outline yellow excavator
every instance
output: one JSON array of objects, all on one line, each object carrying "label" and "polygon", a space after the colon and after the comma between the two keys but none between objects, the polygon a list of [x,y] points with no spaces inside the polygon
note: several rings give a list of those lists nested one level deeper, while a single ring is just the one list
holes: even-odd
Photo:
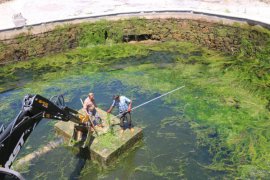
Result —
[{"label": "yellow excavator", "polygon": [[27,139],[31,133],[42,119],[44,118],[63,121],[71,121],[77,124],[82,127],[89,129],[84,121],[88,120],[85,116],[81,114],[77,111],[65,106],[64,97],[61,95],[57,96],[53,96],[50,100],[45,98],[40,95],[26,95],[23,100],[23,104],[21,110],[17,116],[14,120],[10,122],[6,128],[0,125],[0,179],[16,179],[23,180],[24,178],[17,172],[11,169],[12,164]]}]

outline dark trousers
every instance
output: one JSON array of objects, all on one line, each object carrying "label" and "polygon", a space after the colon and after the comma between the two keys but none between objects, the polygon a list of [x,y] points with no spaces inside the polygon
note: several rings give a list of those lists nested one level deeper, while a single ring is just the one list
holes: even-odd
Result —
[{"label": "dark trousers", "polygon": [[131,128],[132,127],[131,120],[131,113],[129,112],[125,112],[127,113],[123,113],[120,118],[120,127],[123,128],[124,128],[124,121],[126,120],[128,123],[128,128]]}]

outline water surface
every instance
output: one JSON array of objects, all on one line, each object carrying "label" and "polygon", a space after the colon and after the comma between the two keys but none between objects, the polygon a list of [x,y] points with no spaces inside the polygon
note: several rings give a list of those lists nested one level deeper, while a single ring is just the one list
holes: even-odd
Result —
[{"label": "water surface", "polygon": [[[203,166],[211,161],[206,149],[198,148],[196,144],[196,138],[185,119],[185,114],[182,112],[175,111],[175,103],[165,103],[163,98],[140,108],[133,112],[132,117],[135,126],[143,127],[144,139],[124,155],[108,168],[103,168],[89,160],[85,152],[79,152],[71,148],[65,146],[61,146],[41,157],[33,161],[29,167],[23,174],[26,179],[52,179],[56,177],[60,179],[71,179],[75,178],[88,179],[176,179],[180,178],[197,179],[205,179],[217,173],[206,170]],[[123,59],[104,70],[91,73],[91,64],[84,65],[83,67],[76,67],[71,71],[63,76],[57,76],[66,71],[63,69],[56,70],[44,69],[38,72],[20,69],[16,73],[18,85],[15,89],[11,89],[0,94],[2,110],[0,113],[1,121],[5,123],[15,117],[20,108],[23,95],[29,93],[40,93],[46,97],[58,94],[65,94],[67,105],[75,109],[81,109],[79,98],[85,98],[89,91],[94,91],[99,107],[106,109],[111,105],[111,98],[114,93],[117,93],[125,95],[133,100],[135,106],[160,95],[160,93],[156,92],[141,90],[139,86],[131,86],[122,81],[122,74],[133,77],[133,79],[149,76],[148,72],[141,69],[142,64],[150,65],[154,65],[157,71],[161,68],[171,68],[175,62],[176,53],[160,52],[155,52],[146,57],[136,58],[137,57]],[[53,125],[53,121],[49,120],[43,120],[35,130],[29,139],[19,157],[35,150],[54,138]],[[123,71],[129,67],[138,69],[127,74]],[[38,90],[30,88],[33,86],[39,86]],[[178,98],[172,94],[170,98]],[[181,90],[175,93],[181,95]],[[179,105],[182,109],[185,104]],[[77,69],[83,69],[81,72]]]},{"label": "water surface", "polygon": [[[236,59],[189,44],[172,42],[146,46],[124,44],[109,46],[96,46],[83,49],[79,48],[62,54],[7,66],[0,69],[0,122],[6,124],[15,118],[20,109],[23,97],[27,94],[40,94],[48,98],[54,95],[63,94],[68,106],[75,109],[81,109],[80,97],[84,99],[90,91],[94,92],[99,107],[106,109],[111,105],[113,94],[122,94],[132,99],[135,106],[183,85],[187,87],[142,107],[132,113],[133,124],[143,128],[144,137],[142,141],[123,155],[109,167],[103,168],[90,160],[87,152],[64,146],[59,147],[32,162],[21,171],[27,179],[77,179],[201,179],[242,177],[256,177],[259,172],[260,177],[267,177],[268,171],[268,163],[264,158],[269,155],[267,141],[269,134],[267,130],[269,119],[269,112],[264,106],[268,103],[262,96],[268,92],[264,90],[262,94],[251,91],[255,84],[246,83],[246,78],[241,79],[241,77],[253,77],[246,70],[249,64],[243,64],[239,67]],[[20,153],[19,158],[43,146],[55,138],[53,127],[55,121],[44,119],[35,130]]]}]

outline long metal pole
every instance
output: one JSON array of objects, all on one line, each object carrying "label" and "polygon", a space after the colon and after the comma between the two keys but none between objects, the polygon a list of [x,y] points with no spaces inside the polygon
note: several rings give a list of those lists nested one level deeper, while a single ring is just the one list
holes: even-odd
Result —
[{"label": "long metal pole", "polygon": [[175,89],[164,94],[152,99],[153,100],[150,100],[139,105],[131,109],[132,111],[138,108],[147,104],[160,98],[167,95],[172,93],[185,87],[186,86],[182,86],[180,87],[179,87]]},{"label": "long metal pole", "polygon": [[[186,86],[182,86],[180,87],[179,87],[166,93],[159,96],[148,101],[141,104],[137,106],[132,108],[131,111],[135,111],[134,110],[147,104],[160,98],[167,95],[172,93],[185,87]],[[116,116],[115,117],[115,118],[120,116],[124,113],[121,113]]]}]

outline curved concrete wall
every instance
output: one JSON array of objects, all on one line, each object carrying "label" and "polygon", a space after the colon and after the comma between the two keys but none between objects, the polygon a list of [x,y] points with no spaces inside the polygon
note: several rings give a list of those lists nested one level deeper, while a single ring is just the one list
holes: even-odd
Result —
[{"label": "curved concrete wall", "polygon": [[[29,29],[11,30],[0,33],[5,35],[0,43],[0,61],[2,64],[8,62],[24,60],[35,57],[57,52],[65,51],[68,49],[77,47],[84,38],[88,38],[84,35],[90,32],[101,39],[102,44],[106,38],[112,39],[116,42],[120,42],[125,41],[124,37],[129,37],[129,35],[141,35],[146,34],[153,40],[165,41],[170,40],[183,41],[187,41],[202,45],[210,48],[232,54],[236,54],[240,52],[241,48],[245,50],[246,55],[253,55],[261,50],[269,37],[268,30],[260,28],[249,22],[250,26],[246,21],[225,18],[221,17],[189,13],[172,13],[165,12],[158,14],[159,13],[142,14],[134,16],[132,14],[126,15],[107,17],[107,19],[113,21],[100,21],[104,23],[99,23],[100,18],[90,19],[83,19],[65,22],[58,22],[47,24],[38,25]],[[129,20],[132,17],[144,17],[145,19]],[[64,23],[62,27],[54,28]],[[248,43],[249,49],[246,48],[246,43]],[[103,37],[106,31],[107,37]]]}]

